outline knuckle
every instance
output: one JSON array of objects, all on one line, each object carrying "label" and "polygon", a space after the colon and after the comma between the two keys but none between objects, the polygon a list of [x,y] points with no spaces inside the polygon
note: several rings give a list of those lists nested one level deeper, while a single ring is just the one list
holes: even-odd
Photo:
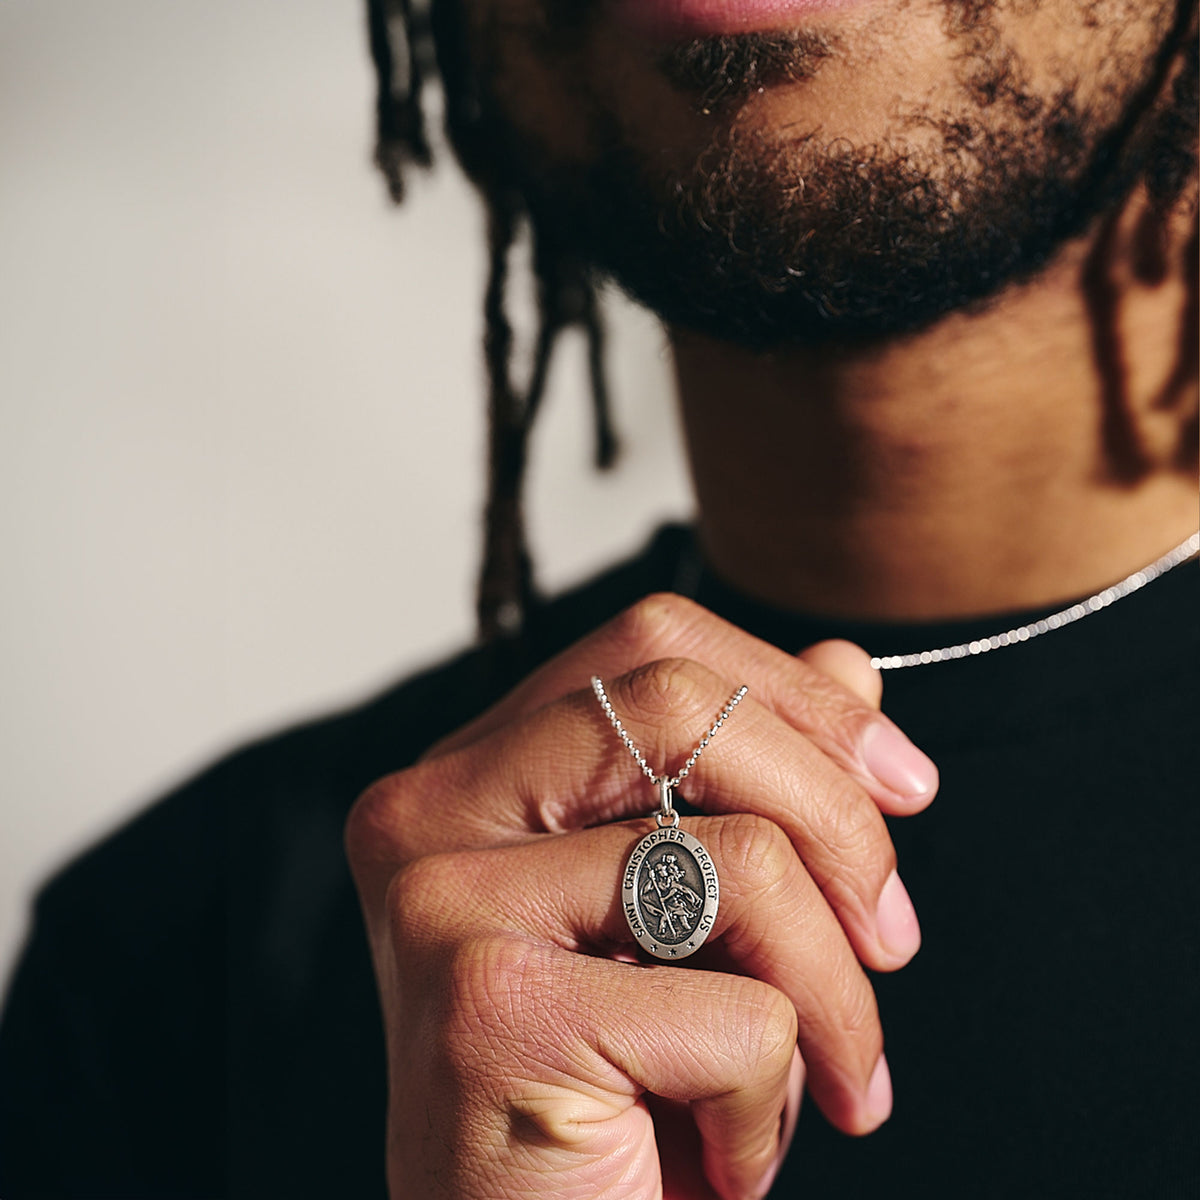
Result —
[{"label": "knuckle", "polygon": [[836,748],[848,762],[858,758],[858,746],[864,724],[877,717],[877,713],[859,697],[849,692],[846,687],[815,667],[809,666],[804,675],[802,687],[797,687],[790,696],[790,707],[800,722],[814,733],[820,735],[829,746]]},{"label": "knuckle", "polygon": [[630,708],[644,718],[658,720],[671,718],[673,724],[688,720],[695,710],[705,710],[713,705],[713,693],[720,690],[714,686],[715,676],[708,669],[689,659],[678,657],[665,657],[644,664],[632,671],[622,683]]},{"label": "knuckle", "polygon": [[784,1069],[789,1065],[797,1039],[797,1019],[794,1007],[786,996],[774,988],[765,988],[767,994],[760,1005],[759,1038],[758,1052],[761,1059]]},{"label": "knuckle", "polygon": [[797,861],[796,852],[785,832],[770,819],[754,814],[742,813],[720,818],[718,839],[722,870],[729,870],[750,894],[764,894],[780,885],[795,868]]},{"label": "knuckle", "polygon": [[634,661],[651,654],[661,652],[660,648],[670,643],[677,634],[695,620],[700,608],[692,601],[671,593],[655,593],[641,599],[621,613],[610,622],[609,631],[616,645]]},{"label": "knuckle", "polygon": [[385,855],[387,849],[391,847],[398,825],[399,813],[404,807],[406,771],[379,779],[358,797],[347,818],[344,832],[347,854],[352,864],[369,862]]},{"label": "knuckle", "polygon": [[756,979],[747,978],[740,981],[738,1002],[729,1010],[745,1043],[746,1058],[768,1071],[786,1071],[790,1064],[793,1051],[797,1041],[798,1025],[796,1011],[790,999],[775,987]]},{"label": "knuckle", "polygon": [[436,941],[441,925],[461,907],[465,873],[461,854],[436,854],[417,859],[401,867],[392,877],[387,887],[386,910],[393,947],[401,958]]},{"label": "knuckle", "polygon": [[827,960],[820,991],[808,995],[804,1001],[805,1008],[819,1018],[818,1024],[830,1031],[830,1047],[841,1057],[872,1065],[882,1048],[883,1037],[876,997],[870,981],[855,957],[849,953],[839,953]]},{"label": "knuckle", "polygon": [[839,991],[841,1001],[837,1013],[838,1023],[846,1039],[860,1048],[861,1061],[872,1067],[883,1047],[883,1037],[876,1000],[872,989],[859,968],[855,967],[855,976],[853,980],[848,979]]},{"label": "knuckle", "polygon": [[846,956],[836,967],[831,965],[824,975],[819,989],[809,988],[799,996],[798,1005],[809,1031],[807,1051],[812,1058],[820,1059],[826,1069],[841,1077],[849,1090],[857,1090],[867,1079],[883,1048],[884,1039],[874,992],[864,972],[852,957]]},{"label": "knuckle", "polygon": [[447,992],[448,1017],[446,1031],[448,1036],[478,1046],[483,1043],[499,1045],[520,1034],[530,1037],[528,1026],[542,1007],[529,1001],[537,993],[535,956],[528,943],[508,935],[490,933],[465,939],[457,944],[450,959]]},{"label": "knuckle", "polygon": [[493,1110],[506,1113],[511,1138],[541,1146],[571,1147],[587,1141],[597,1121],[613,1115],[603,1095],[583,1095],[572,1079],[581,1068],[581,1049],[571,1013],[576,1009],[570,989],[564,993],[564,978],[542,947],[504,935],[489,935],[462,942],[453,954],[439,1038],[446,1074],[455,1080],[461,1093],[489,1097]]},{"label": "knuckle", "polygon": [[351,867],[357,877],[373,863],[384,857],[380,848],[390,840],[388,831],[391,821],[388,811],[388,778],[374,783],[356,800],[347,817],[343,831],[344,848]]},{"label": "knuckle", "polygon": [[874,895],[896,863],[895,851],[882,816],[860,785],[848,776],[838,773],[829,783],[826,790],[822,836],[828,851],[826,877],[817,881],[823,887],[832,884],[852,893],[867,891]]},{"label": "knuckle", "polygon": [[344,829],[344,843],[349,861],[356,870],[382,862],[393,864],[405,862],[416,854],[408,832],[415,826],[412,817],[418,806],[428,803],[428,797],[442,788],[436,777],[444,770],[439,761],[415,765],[384,777],[369,786],[355,802],[347,818]]}]

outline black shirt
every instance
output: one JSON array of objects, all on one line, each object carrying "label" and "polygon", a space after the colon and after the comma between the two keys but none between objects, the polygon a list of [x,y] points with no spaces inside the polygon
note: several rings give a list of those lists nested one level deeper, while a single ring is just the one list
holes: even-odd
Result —
[{"label": "black shirt", "polygon": [[[1195,932],[1197,627],[1195,564],[1188,564],[1109,608],[1037,640],[977,657],[888,674],[884,709],[941,767],[942,792],[926,814],[890,823],[903,876],[922,923],[923,949],[904,971],[875,978],[896,1095],[893,1119],[865,1140],[835,1133],[809,1103],[773,1196],[1122,1197],[1194,1196],[1200,1176],[1197,1022],[1200,988]],[[255,744],[215,766],[70,866],[44,889],[0,1029],[0,1197],[383,1197],[384,1054],[370,964],[340,834],[351,803],[372,780],[411,763],[426,746],[486,708],[538,664],[650,590],[680,589],[756,634],[792,651],[824,636],[848,636],[878,654],[963,642],[1039,616],[896,628],[801,619],[751,603],[700,571],[688,532],[665,529],[641,557],[534,611],[525,640],[472,650],[359,708]]]}]

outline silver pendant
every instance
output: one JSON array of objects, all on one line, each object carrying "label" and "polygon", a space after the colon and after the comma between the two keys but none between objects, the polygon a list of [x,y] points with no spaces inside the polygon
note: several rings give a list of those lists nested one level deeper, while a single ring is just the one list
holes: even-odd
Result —
[{"label": "silver pendant", "polygon": [[719,900],[719,887],[715,865],[701,841],[678,827],[678,814],[669,809],[674,824],[663,824],[659,813],[660,826],[639,840],[627,860],[622,877],[622,906],[629,927],[639,946],[658,959],[673,961],[688,957],[700,947],[714,927]]}]

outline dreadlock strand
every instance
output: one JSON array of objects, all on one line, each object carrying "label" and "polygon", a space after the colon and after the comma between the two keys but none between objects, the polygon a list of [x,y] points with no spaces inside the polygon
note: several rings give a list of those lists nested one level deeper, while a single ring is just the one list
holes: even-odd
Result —
[{"label": "dreadlock strand", "polygon": [[566,258],[558,244],[535,212],[529,212],[529,219],[533,236],[533,270],[537,281],[538,331],[526,400],[526,422],[531,429],[538,416],[546,385],[550,360],[559,336],[563,330],[578,320],[578,295]]},{"label": "dreadlock strand", "polygon": [[399,0],[400,27],[404,35],[408,64],[408,85],[405,95],[406,102],[405,111],[408,117],[408,138],[414,161],[426,168],[432,164],[432,155],[427,135],[422,98],[425,73],[425,61],[433,56],[428,44],[431,37],[427,13],[418,14],[414,11],[411,0]]},{"label": "dreadlock strand", "polygon": [[[1186,292],[1179,323],[1179,333],[1175,365],[1169,377],[1164,383],[1155,401],[1155,407],[1161,410],[1173,408],[1195,380],[1200,366],[1200,213],[1198,215],[1183,251],[1182,271]],[[1195,443],[1189,437],[1185,446],[1187,466],[1195,459]]]},{"label": "dreadlock strand", "polygon": [[1174,211],[1187,191],[1188,184],[1195,179],[1198,132],[1200,124],[1200,38],[1197,33],[1195,0],[1191,0],[1191,22],[1177,56],[1178,64],[1171,88],[1170,101],[1157,116],[1151,135],[1149,156],[1145,172],[1145,184],[1149,201],[1137,229],[1133,267],[1138,280],[1149,285],[1161,284],[1171,268],[1169,256]]},{"label": "dreadlock strand", "polygon": [[[1133,238],[1133,270],[1145,283],[1161,282],[1167,270],[1168,221],[1196,168],[1196,115],[1177,111],[1195,93],[1196,25],[1197,0],[1179,0],[1172,28],[1164,42],[1148,80],[1136,94],[1121,123],[1108,133],[1097,152],[1087,185],[1098,189],[1111,188],[1119,175],[1120,156],[1146,122],[1147,148],[1138,172],[1149,199],[1149,211]],[[1128,367],[1118,327],[1120,288],[1113,274],[1113,260],[1118,242],[1117,229],[1124,206],[1117,206],[1099,222],[1080,277],[1090,320],[1093,359],[1099,376],[1102,412],[1102,437],[1113,481],[1129,486],[1143,478],[1152,464],[1138,436],[1128,393]],[[1194,338],[1187,304],[1177,361],[1159,401],[1164,407],[1196,370],[1192,364]],[[1194,288],[1189,274],[1189,296]]]},{"label": "dreadlock strand", "polygon": [[552,313],[543,308],[539,314],[539,329],[534,351],[532,366],[524,403],[524,416],[527,433],[531,430],[540,410],[548,378],[550,361],[562,327]]},{"label": "dreadlock strand", "polygon": [[1182,9],[1192,8],[1190,22],[1184,33],[1178,55],[1179,67],[1172,86],[1172,98],[1159,120],[1155,135],[1154,153],[1146,173],[1147,189],[1156,208],[1163,213],[1168,212],[1182,197],[1190,180],[1195,177],[1198,129],[1200,125],[1200,35],[1197,31],[1197,16],[1195,0],[1185,0]]},{"label": "dreadlock strand", "polygon": [[619,443],[614,429],[604,356],[605,344],[605,331],[593,283],[588,279],[585,284],[583,323],[587,341],[587,355],[595,442],[594,459],[597,469],[608,470],[614,466],[619,452]]},{"label": "dreadlock strand", "polygon": [[513,335],[505,305],[509,253],[515,239],[516,219],[512,204],[505,198],[493,194],[488,201],[490,269],[485,297],[485,358],[489,388],[489,457],[488,494],[485,510],[483,563],[479,581],[477,607],[480,634],[486,641],[519,632],[532,592],[531,567],[526,544],[521,498],[526,459],[528,424],[524,407],[512,386],[511,369]]},{"label": "dreadlock strand", "polygon": [[515,236],[516,199],[487,191],[492,258],[485,309],[487,321],[486,352],[492,400],[490,411],[491,446],[485,541],[485,564],[480,584],[480,634],[486,639],[517,632],[533,591],[531,563],[526,543],[521,496],[528,456],[528,441],[544,400],[553,351],[564,328],[577,324],[584,326],[596,419],[597,462],[607,468],[615,458],[616,440],[611,427],[603,365],[603,336],[593,286],[527,213],[534,241],[534,269],[538,282],[538,330],[529,377],[523,398],[518,396],[511,379],[512,330],[504,309],[508,253]]},{"label": "dreadlock strand", "polygon": [[[1184,261],[1187,299],[1180,325],[1180,346],[1178,374],[1181,380],[1181,388],[1191,383],[1194,387],[1200,364],[1200,211],[1194,217],[1192,235],[1186,248]],[[1178,464],[1182,470],[1195,470],[1200,452],[1200,412],[1194,407],[1179,446]]]},{"label": "dreadlock strand", "polygon": [[[606,466],[614,460],[616,444],[609,413],[599,318],[591,283],[549,222],[530,210],[513,185],[504,151],[504,131],[482,100],[470,60],[469,37],[459,4],[433,0],[418,31],[411,0],[369,0],[372,50],[379,82],[379,162],[397,199],[403,194],[402,167],[408,159],[428,161],[419,106],[423,50],[436,67],[443,84],[445,128],[460,163],[481,194],[487,211],[490,263],[485,302],[485,355],[489,400],[488,490],[484,518],[484,549],[477,598],[480,635],[487,640],[518,632],[534,590],[521,501],[531,428],[542,406],[554,348],[563,329],[581,323],[588,339],[588,361],[596,420],[597,462]],[[513,386],[511,366],[513,337],[505,306],[509,256],[520,217],[527,219],[533,242],[533,264],[538,287],[538,331],[528,382],[522,397]],[[389,4],[400,14],[408,49],[409,81],[399,103],[394,94],[394,50],[388,36]]]},{"label": "dreadlock strand", "polygon": [[1121,212],[1119,208],[1105,214],[1096,232],[1081,274],[1083,296],[1088,310],[1092,353],[1099,383],[1102,421],[1102,437],[1108,469],[1114,482],[1127,486],[1142,479],[1149,467],[1129,408],[1128,369],[1124,343],[1117,328],[1121,291],[1112,269]]},{"label": "dreadlock strand", "polygon": [[[368,28],[370,49],[376,73],[376,144],[373,159],[385,178],[392,200],[397,203],[403,200],[405,192],[404,168],[410,162],[428,168],[432,158],[426,132],[421,96],[423,82],[418,47],[419,36],[410,0],[368,0]],[[392,41],[393,29],[398,27],[404,38],[406,60],[406,76],[401,83],[396,78],[396,59]]]},{"label": "dreadlock strand", "polygon": [[587,342],[587,360],[594,422],[596,467],[608,470],[615,461],[618,446],[612,424],[604,362],[604,333],[594,285],[586,268],[560,248],[559,243],[540,226],[535,215],[531,215],[535,232],[534,268],[538,278],[541,331],[529,397],[528,420],[532,426],[541,400],[550,353],[558,334],[569,326],[581,326]]}]

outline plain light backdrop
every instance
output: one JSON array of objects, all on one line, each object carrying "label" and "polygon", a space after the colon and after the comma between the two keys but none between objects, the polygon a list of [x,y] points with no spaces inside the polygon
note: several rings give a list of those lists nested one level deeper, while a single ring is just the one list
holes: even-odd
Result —
[{"label": "plain light backdrop", "polygon": [[[141,0],[0,0],[0,837],[0,981],[5,978],[24,932],[32,889],[51,869],[207,761],[251,736],[361,697],[469,640],[484,469],[480,307],[484,265],[481,209],[446,154],[397,212],[370,164],[372,86],[362,5],[354,0],[212,0],[200,6]],[[616,301],[608,304],[615,411],[626,451],[615,474],[594,474],[579,341],[563,344],[535,444],[527,507],[542,583],[558,589],[637,545],[662,516],[686,514],[691,504],[677,439],[664,337],[653,320]]]}]

